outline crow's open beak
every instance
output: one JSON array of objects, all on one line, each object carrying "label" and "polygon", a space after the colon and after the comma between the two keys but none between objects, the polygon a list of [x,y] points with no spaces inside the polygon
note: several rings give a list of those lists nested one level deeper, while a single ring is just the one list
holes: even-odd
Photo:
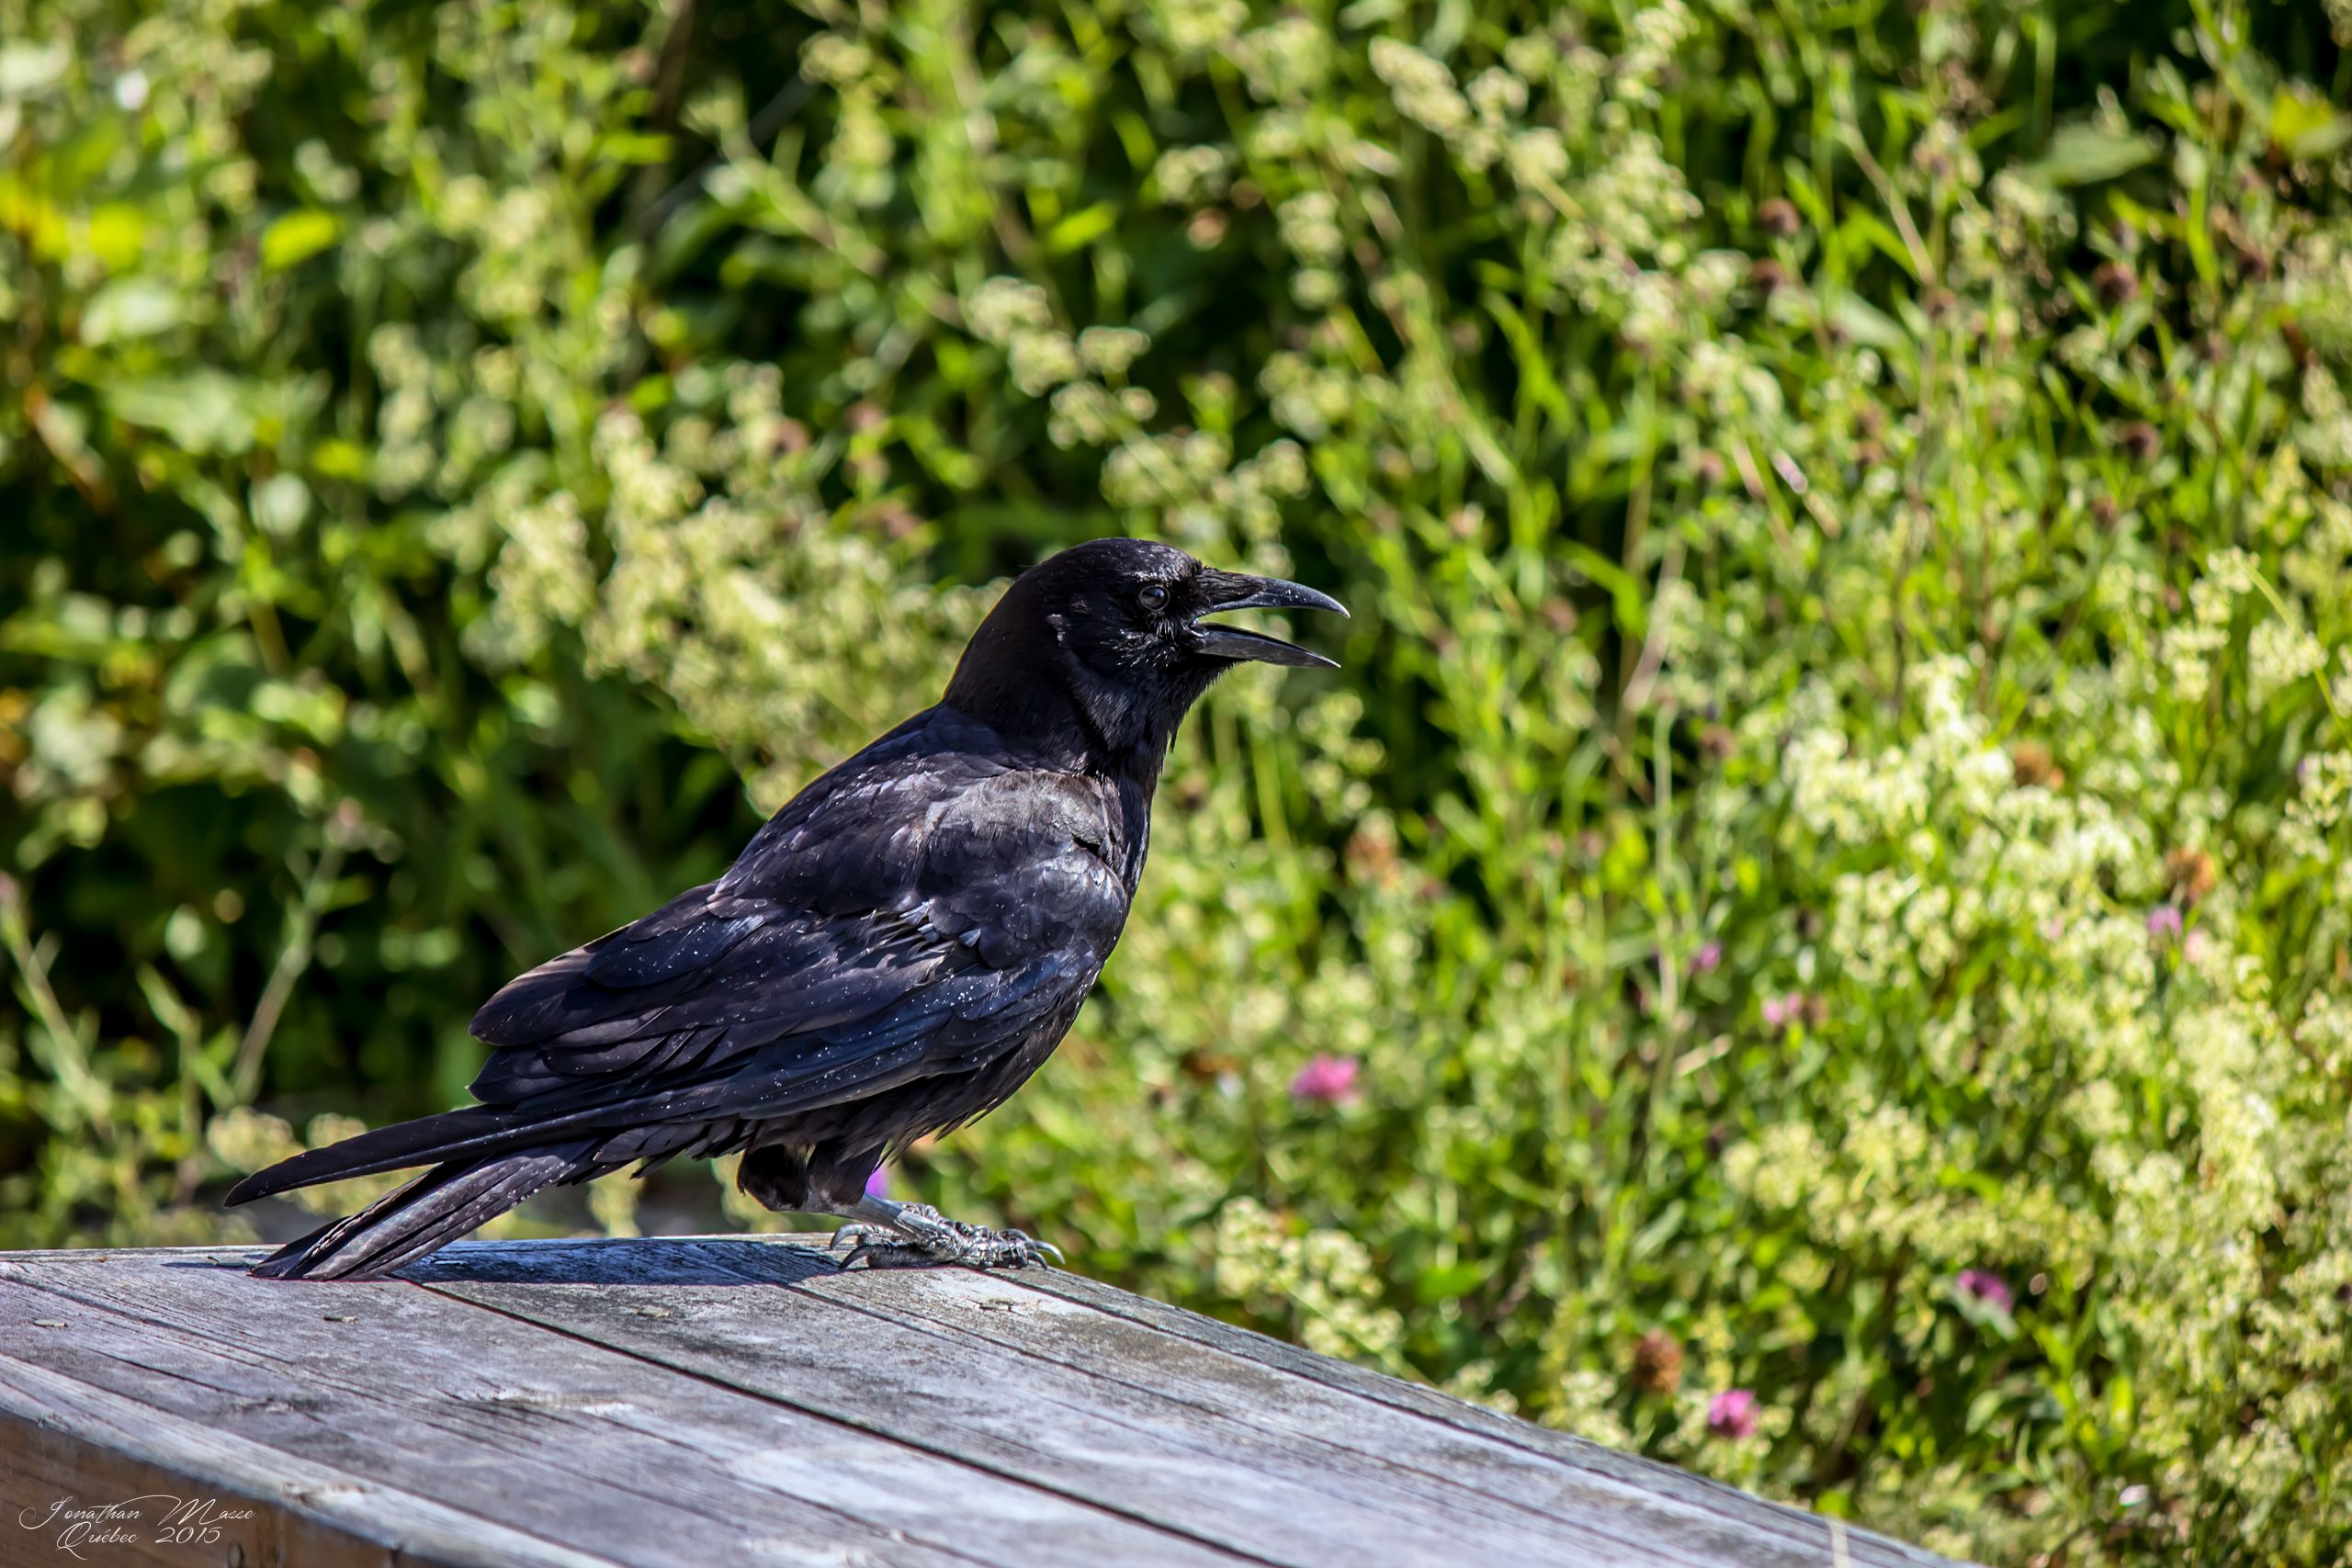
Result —
[{"label": "crow's open beak", "polygon": [[[1249,609],[1315,609],[1329,611],[1347,618],[1347,609],[1332,597],[1294,581],[1209,570],[1199,579],[1206,603],[1199,615]],[[1220,624],[1204,623],[1196,615],[1194,628],[1200,651],[1214,657],[1301,667],[1339,668],[1336,660],[1272,637]]]}]

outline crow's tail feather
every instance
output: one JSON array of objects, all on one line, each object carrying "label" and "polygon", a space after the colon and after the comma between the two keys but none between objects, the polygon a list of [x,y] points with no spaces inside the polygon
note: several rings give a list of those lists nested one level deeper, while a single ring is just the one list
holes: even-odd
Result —
[{"label": "crow's tail feather", "polygon": [[515,1145],[532,1142],[529,1119],[506,1107],[471,1106],[378,1128],[327,1146],[305,1151],[243,1179],[229,1193],[224,1201],[232,1206],[301,1187],[428,1164],[469,1161],[515,1150]]},{"label": "crow's tail feather", "polygon": [[250,1270],[256,1276],[277,1279],[363,1280],[380,1278],[470,1232],[544,1188],[596,1174],[604,1168],[589,1156],[590,1140],[469,1160],[454,1160],[439,1165],[367,1207],[282,1247]]}]

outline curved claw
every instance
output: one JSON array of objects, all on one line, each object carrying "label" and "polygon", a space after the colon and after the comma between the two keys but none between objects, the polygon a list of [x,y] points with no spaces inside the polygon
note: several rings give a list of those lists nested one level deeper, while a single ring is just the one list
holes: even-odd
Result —
[{"label": "curved claw", "polygon": [[899,1264],[914,1260],[938,1261],[930,1251],[920,1245],[888,1234],[879,1234],[867,1237],[860,1238],[846,1257],[840,1260],[837,1270],[846,1272],[864,1263],[869,1270],[881,1266],[894,1254],[900,1255]]},{"label": "curved claw", "polygon": [[[1045,1268],[1066,1263],[1062,1250],[1053,1244],[1040,1241],[1017,1228],[1000,1233],[1005,1238],[1019,1245],[1018,1266],[1024,1267],[1033,1261]],[[1046,1254],[1051,1254],[1051,1262],[1047,1260]]]},{"label": "curved claw", "polygon": [[828,1245],[828,1251],[838,1251],[846,1242],[860,1247],[867,1245],[870,1238],[882,1235],[882,1228],[864,1224],[853,1224],[841,1226],[836,1231]]}]

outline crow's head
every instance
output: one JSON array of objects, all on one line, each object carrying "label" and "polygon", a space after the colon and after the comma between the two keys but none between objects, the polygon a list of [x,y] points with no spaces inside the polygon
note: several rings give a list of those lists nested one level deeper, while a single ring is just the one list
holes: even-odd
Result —
[{"label": "crow's head", "polygon": [[1347,614],[1336,599],[1292,581],[1220,571],[1170,546],[1115,537],[1091,541],[1063,551],[1017,578],[975,635],[946,693],[950,705],[989,721],[1025,729],[1064,715],[1081,719],[1094,741],[1114,749],[1163,748],[1186,710],[1220,673],[1244,661],[1333,668],[1336,661],[1276,637],[1206,619],[1220,612],[1261,608],[1311,608]]}]

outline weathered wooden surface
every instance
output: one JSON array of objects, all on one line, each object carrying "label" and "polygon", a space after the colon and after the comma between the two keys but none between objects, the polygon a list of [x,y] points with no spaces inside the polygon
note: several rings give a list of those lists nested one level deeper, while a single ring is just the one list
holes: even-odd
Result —
[{"label": "weathered wooden surface", "polygon": [[0,1563],[604,1565],[810,1563],[969,1565],[1547,1563],[1571,1568],[1927,1568],[1942,1559],[1063,1273],[904,1269],[839,1273],[825,1255],[786,1240],[462,1243],[390,1282],[325,1285],[254,1281],[240,1271],[252,1249],[0,1255]]}]

